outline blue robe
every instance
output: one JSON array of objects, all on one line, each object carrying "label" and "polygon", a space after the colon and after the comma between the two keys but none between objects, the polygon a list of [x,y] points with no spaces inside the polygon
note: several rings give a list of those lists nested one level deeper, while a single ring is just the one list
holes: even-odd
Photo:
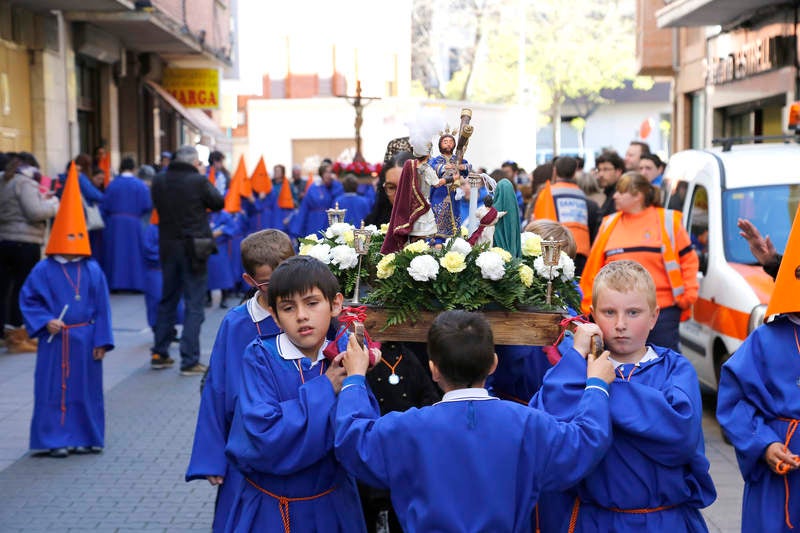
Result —
[{"label": "blue robe", "polygon": [[545,374],[551,367],[543,348],[539,346],[505,345],[497,345],[495,349],[498,357],[498,365],[495,371],[487,380],[487,388],[497,397],[526,405],[541,386]]},{"label": "blue robe", "polygon": [[[20,294],[20,306],[28,333],[39,340],[35,372],[33,417],[31,425],[30,448],[35,450],[83,446],[104,446],[104,411],[102,377],[102,361],[93,360],[93,348],[105,347],[108,352],[113,349],[111,312],[105,275],[93,259],[84,259],[62,265],[49,256],[38,263],[25,281]],[[55,335],[50,343],[46,326],[49,321],[59,317],[65,304],[69,306],[63,321],[68,327],[68,346],[63,350],[64,330]],[[76,293],[73,284],[77,285],[80,299],[76,300]],[[65,269],[73,283],[64,274]]]},{"label": "blue robe", "polygon": [[256,193],[254,202],[245,202],[243,206],[246,211],[249,224],[248,231],[250,233],[256,232],[265,229],[276,227],[277,207],[277,192],[273,187],[273,190],[262,199]]},{"label": "blue robe", "polygon": [[313,184],[308,190],[301,203],[297,212],[292,218],[289,227],[289,233],[292,238],[304,237],[310,234],[315,234],[328,227],[328,219],[326,211],[334,206],[334,199],[343,192],[341,184],[337,182],[332,182],[331,187],[327,187],[323,184]]},{"label": "blue robe", "polygon": [[259,335],[264,339],[278,335],[280,330],[270,315],[259,322],[254,322],[246,303],[229,310],[221,324],[211,354],[208,371],[201,399],[191,458],[185,478],[187,482],[198,479],[205,479],[209,476],[222,476],[225,480],[218,490],[213,526],[213,532],[223,532],[237,492],[243,480],[242,476],[236,468],[230,465],[225,455],[225,448],[240,390],[242,358],[247,346]]},{"label": "blue robe", "polygon": [[[665,348],[653,347],[657,358],[643,363],[632,372],[634,365],[627,364],[617,368],[630,382],[618,377],[612,385],[610,403],[614,437],[612,446],[599,466],[577,485],[569,497],[564,515],[545,517],[545,523],[560,523],[559,531],[566,531],[570,516],[569,507],[577,494],[581,501],[575,532],[637,531],[680,532],[708,531],[699,509],[710,505],[717,497],[709,472],[709,463],[705,456],[702,428],[702,405],[698,380],[693,367],[683,356]],[[571,347],[546,376],[540,390],[531,401],[531,406],[553,414],[561,419],[570,419],[586,378],[586,361]],[[671,509],[639,514],[616,512],[610,509],[653,509],[671,505]],[[541,505],[540,516],[549,509]]]},{"label": "blue robe", "polygon": [[[800,419],[800,390],[798,386],[800,375],[800,355],[797,350],[795,339],[800,326],[793,324],[785,315],[771,323],[758,326],[722,367],[718,395],[717,419],[735,448],[740,471],[745,482],[742,511],[742,533],[791,531],[785,523],[784,501],[786,497],[784,479],[788,480],[790,490],[789,517],[796,530],[800,524],[800,471],[794,470],[784,477],[773,473],[764,460],[765,449],[773,442],[785,443],[789,423],[786,419]],[[789,444],[789,451],[800,456],[800,433],[795,433]]]},{"label": "blue robe", "polygon": [[[362,482],[391,491],[392,503],[405,532],[454,531],[531,532],[530,516],[541,490],[563,488],[578,481],[598,463],[611,442],[609,404],[606,393],[588,388],[583,398],[575,402],[579,414],[573,424],[559,423],[552,417],[528,407],[487,397],[483,400],[442,401],[430,407],[390,413],[380,419],[378,408],[369,403],[369,392],[363,384],[347,384],[340,394],[336,412],[336,454],[342,464]],[[459,391],[465,394],[485,390],[472,389]]]},{"label": "blue robe", "polygon": [[346,209],[345,217],[344,221],[356,227],[360,227],[362,222],[370,212],[370,208],[366,200],[361,196],[355,193],[344,193],[336,198],[334,203],[338,202],[339,208]]},{"label": "blue robe", "polygon": [[364,198],[367,203],[369,212],[373,207],[376,200],[377,195],[376,190],[372,183],[360,183],[357,191],[360,196]]},{"label": "blue robe", "polygon": [[247,217],[244,212],[238,212],[231,215],[233,221],[231,227],[233,232],[230,236],[227,246],[229,262],[233,279],[233,287],[245,292],[250,288],[242,278],[244,271],[241,256],[241,243],[248,234],[249,222]]},{"label": "blue robe", "polygon": [[120,175],[110,182],[106,190],[101,209],[106,225],[103,238],[105,263],[104,268],[111,290],[124,290],[145,291],[144,259],[141,245],[144,226],[142,217],[153,209],[149,189],[141,180],[135,177]]},{"label": "blue robe", "polygon": [[231,254],[233,250],[232,239],[240,233],[240,225],[231,214],[224,211],[209,214],[209,221],[213,233],[220,229],[223,233],[216,237],[217,253],[210,256],[207,265],[208,274],[207,285],[208,290],[223,289],[232,289],[236,284],[236,279],[233,272],[234,264]]},{"label": "blue robe", "polygon": [[[149,224],[145,229],[143,236],[143,242],[142,246],[144,255],[145,265],[145,286],[144,293],[148,325],[154,329],[157,317],[158,306],[162,295],[163,279],[160,261],[159,250],[159,228],[157,224]],[[178,304],[177,313],[177,320],[176,324],[182,324],[184,316],[184,305],[182,297]]]},{"label": "blue robe", "polygon": [[[246,478],[240,483],[225,530],[238,532],[259,531],[279,532],[283,530],[278,500],[260,491],[247,480],[276,495],[289,498],[319,496],[306,501],[289,502],[288,507],[292,529],[299,532],[356,533],[365,531],[364,520],[355,481],[336,460],[333,449],[333,415],[337,399],[329,380],[323,375],[328,366],[327,361],[312,365],[307,357],[297,361],[302,367],[302,375],[295,363],[279,356],[278,346],[287,341],[284,335],[272,338],[255,340],[246,348],[242,364],[240,392],[226,448],[226,455]],[[338,346],[342,350],[346,344],[344,335]],[[333,487],[332,493],[320,495]]]}]

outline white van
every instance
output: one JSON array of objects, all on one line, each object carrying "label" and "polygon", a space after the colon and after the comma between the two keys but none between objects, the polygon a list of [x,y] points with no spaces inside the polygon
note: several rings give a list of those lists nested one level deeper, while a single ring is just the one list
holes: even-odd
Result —
[{"label": "white van", "polygon": [[683,211],[685,225],[700,258],[699,297],[692,310],[692,318],[680,324],[680,341],[683,354],[693,363],[702,384],[713,390],[717,389],[720,367],[753,329],[762,323],[774,283],[752,256],[747,241],[739,235],[737,224],[739,218],[749,219],[765,237],[769,234],[778,252],[784,251],[800,196],[800,144],[755,144],[733,146],[728,149],[690,150],[673,154],[664,173],[664,206]]}]

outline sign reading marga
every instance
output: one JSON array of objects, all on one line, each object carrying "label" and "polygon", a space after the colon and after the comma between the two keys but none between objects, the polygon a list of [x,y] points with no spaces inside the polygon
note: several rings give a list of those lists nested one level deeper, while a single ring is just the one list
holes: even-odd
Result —
[{"label": "sign reading marga", "polygon": [[168,92],[186,108],[219,109],[219,73],[217,69],[190,69],[170,68],[165,69],[162,82],[164,89]]}]

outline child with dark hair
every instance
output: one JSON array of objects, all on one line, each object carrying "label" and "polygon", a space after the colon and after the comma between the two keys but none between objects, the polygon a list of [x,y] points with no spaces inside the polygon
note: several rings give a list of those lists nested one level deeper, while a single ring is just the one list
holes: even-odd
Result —
[{"label": "child with dark hair", "polygon": [[[246,348],[242,362],[240,392],[227,443],[226,454],[243,475],[225,529],[231,531],[288,531],[291,524],[293,531],[333,531],[364,532],[364,522],[355,481],[336,460],[333,450],[332,414],[345,374],[340,355],[329,362],[323,352],[328,344],[326,337],[332,319],[341,313],[343,298],[336,279],[325,264],[309,256],[297,256],[286,260],[275,269],[269,281],[268,296],[268,312],[283,332],[275,336],[257,338]],[[340,347],[345,348],[348,336],[343,336]]]},{"label": "child with dark hair", "polygon": [[212,531],[223,531],[242,480],[241,474],[229,464],[225,454],[225,447],[239,394],[243,353],[254,338],[268,339],[281,333],[269,311],[266,297],[273,272],[282,261],[294,255],[294,249],[288,236],[281,231],[269,229],[250,234],[241,244],[241,256],[245,271],[243,278],[247,284],[256,289],[255,295],[246,302],[230,310],[220,325],[211,355],[200,404],[192,454],[185,480],[206,479],[219,488]]},{"label": "child with dark hair", "polygon": [[346,210],[344,221],[354,226],[359,227],[361,223],[368,215],[370,211],[370,206],[368,201],[358,193],[359,185],[358,179],[353,174],[348,174],[343,178],[342,183],[344,193],[336,197],[334,202],[339,204],[339,207]]},{"label": "child with dark hair", "polygon": [[449,310],[437,316],[428,334],[429,363],[434,379],[446,393],[442,401],[432,406],[389,414],[380,418],[364,382],[370,356],[352,338],[342,360],[347,373],[336,409],[336,455],[348,471],[366,483],[389,490],[404,531],[530,531],[530,515],[542,490],[569,486],[590,472],[603,456],[611,441],[608,401],[608,385],[614,378],[607,354],[589,358],[583,397],[576,401],[579,414],[572,423],[560,423],[543,412],[490,397],[482,385],[497,364],[491,327],[480,314]]}]

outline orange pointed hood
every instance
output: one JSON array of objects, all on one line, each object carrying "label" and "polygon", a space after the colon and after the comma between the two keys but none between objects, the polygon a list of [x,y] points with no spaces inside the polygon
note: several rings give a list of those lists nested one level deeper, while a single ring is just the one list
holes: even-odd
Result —
[{"label": "orange pointed hood", "polygon": [[225,196],[224,205],[223,209],[227,212],[232,213],[237,213],[241,211],[241,183],[242,177],[238,170],[231,180]]},{"label": "orange pointed hood", "polygon": [[294,209],[295,205],[288,177],[284,177],[284,178],[279,194],[277,202],[278,207],[284,209]]},{"label": "orange pointed hood", "polygon": [[246,172],[246,168],[243,155],[239,159],[235,173],[231,181],[238,181],[238,190],[240,195],[248,198],[252,196],[253,192],[251,184]]},{"label": "orange pointed hood", "polygon": [[800,272],[800,208],[798,208],[779,269],[774,288],[767,307],[765,317],[782,313],[800,313],[800,280],[798,276]]},{"label": "orange pointed hood", "polygon": [[541,189],[537,197],[533,212],[533,218],[536,220],[546,219],[556,221],[558,221],[555,205],[552,193],[550,181],[547,181]]},{"label": "orange pointed hood", "polygon": [[157,211],[154,207],[152,211],[151,210],[150,224],[157,225],[159,224],[159,216]]},{"label": "orange pointed hood", "polygon": [[210,182],[212,185],[216,185],[216,172],[215,168],[212,163],[209,171],[208,178]]},{"label": "orange pointed hood", "polygon": [[253,191],[260,194],[269,194],[272,190],[273,186],[262,155],[259,160],[257,165],[251,177],[251,183]]},{"label": "orange pointed hood", "polygon": [[77,170],[74,161],[70,165],[58,212],[53,223],[48,243],[45,251],[45,255],[78,255],[91,256],[91,251],[79,185]]}]

